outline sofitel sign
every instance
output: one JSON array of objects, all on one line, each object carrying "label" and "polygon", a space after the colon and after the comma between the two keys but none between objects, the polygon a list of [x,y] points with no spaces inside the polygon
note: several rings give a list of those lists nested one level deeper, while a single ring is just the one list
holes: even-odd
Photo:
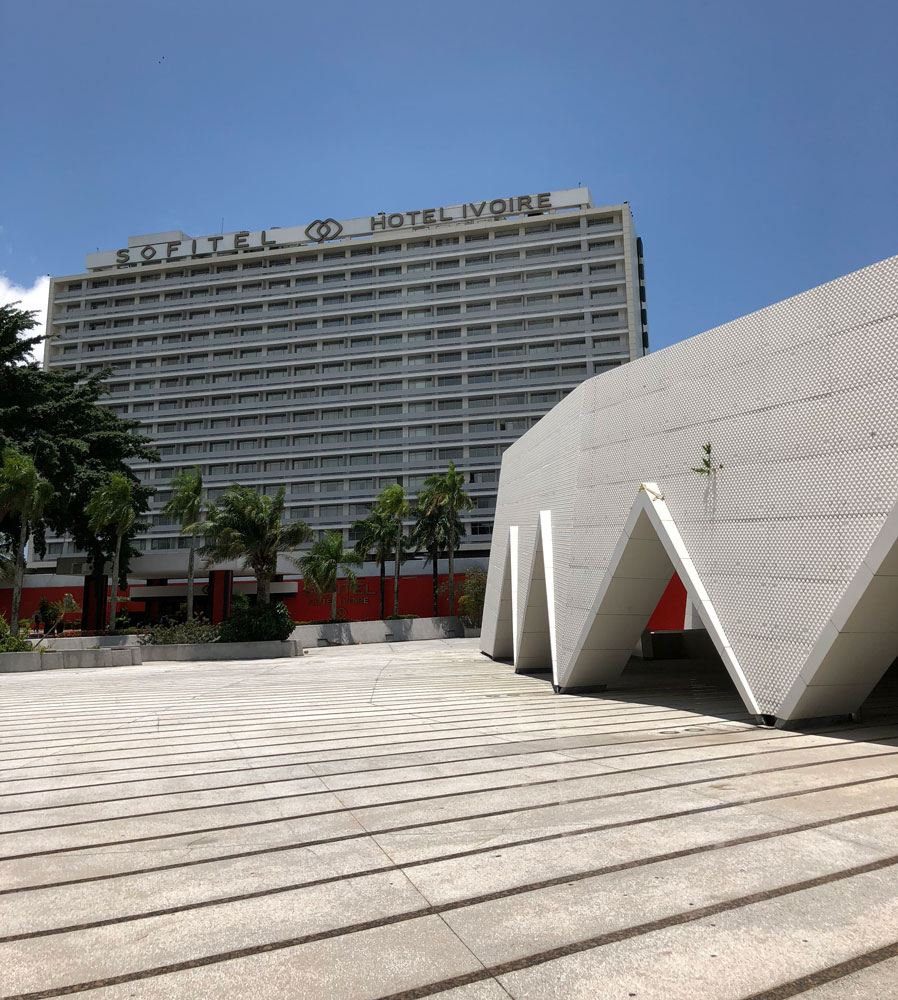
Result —
[{"label": "sofitel sign", "polygon": [[343,237],[363,236],[398,229],[471,221],[476,219],[583,206],[589,203],[588,189],[580,188],[557,192],[547,192],[399,213],[384,213],[340,222],[332,218],[316,219],[306,226],[271,229],[253,232],[247,231],[195,238],[174,233],[159,234],[159,238],[180,236],[159,242],[141,244],[133,237],[128,247],[113,251],[87,255],[87,267],[97,267],[173,259],[225,251],[262,249],[307,242],[318,243]]}]

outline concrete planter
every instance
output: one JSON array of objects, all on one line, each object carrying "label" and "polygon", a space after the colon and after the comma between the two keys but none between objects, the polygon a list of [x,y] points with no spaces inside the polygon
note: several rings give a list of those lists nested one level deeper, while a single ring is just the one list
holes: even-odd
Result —
[{"label": "concrete planter", "polygon": [[264,659],[303,656],[303,645],[292,638],[286,641],[259,641],[253,642],[173,644],[149,645],[139,647],[144,662],[153,661],[187,661]]},{"label": "concrete planter", "polygon": [[353,622],[334,624],[326,623],[298,626],[290,636],[297,641],[307,648],[322,646],[452,638],[462,636],[462,626],[457,616],[436,618],[402,619],[397,620]]},{"label": "concrete planter", "polygon": [[481,634],[481,628],[478,626],[463,625],[463,633],[465,638],[478,638]]},{"label": "concrete planter", "polygon": [[0,654],[0,673],[75,668],[98,668],[140,664],[142,660],[140,648],[135,645],[117,648],[93,649],[68,649],[43,653],[39,652],[4,653]]},{"label": "concrete planter", "polygon": [[122,635],[71,637],[48,637],[30,640],[39,648],[52,651],[100,648],[119,647],[129,647],[138,645],[138,634]]},{"label": "concrete planter", "polygon": [[50,669],[93,668],[135,665],[155,661],[188,661],[269,659],[303,656],[302,644],[292,639],[284,642],[273,641],[265,642],[176,644],[139,646],[133,643],[103,648],[64,648],[41,652],[0,653],[0,673],[40,671]]},{"label": "concrete planter", "polygon": [[11,652],[0,654],[0,673],[35,671],[41,669],[41,654],[34,652]]}]

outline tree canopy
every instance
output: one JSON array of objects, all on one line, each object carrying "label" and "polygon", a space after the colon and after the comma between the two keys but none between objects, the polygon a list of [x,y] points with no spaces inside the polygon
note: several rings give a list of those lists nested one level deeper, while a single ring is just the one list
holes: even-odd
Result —
[{"label": "tree canopy", "polygon": [[344,548],[342,532],[332,531],[326,533],[314,543],[309,552],[295,561],[302,573],[304,585],[308,584],[317,594],[324,596],[331,595],[331,619],[337,619],[337,576],[342,572],[350,589],[355,589],[357,580],[354,568],[362,565],[364,558],[357,550]]},{"label": "tree canopy", "polygon": [[[58,534],[68,533],[78,549],[87,553],[96,572],[111,558],[117,541],[110,529],[92,530],[86,508],[92,496],[107,483],[112,472],[127,477],[132,483],[132,501],[136,515],[146,510],[153,490],[142,485],[127,463],[132,459],[154,461],[159,458],[149,439],[137,433],[139,422],[123,419],[97,401],[108,391],[104,383],[105,371],[89,373],[61,370],[44,370],[27,356],[42,337],[26,336],[36,325],[34,313],[20,310],[13,304],[0,307],[0,448],[11,446],[31,458],[39,474],[53,486],[54,494],[34,528],[35,547],[41,555],[44,551],[44,534],[47,527]],[[129,544],[121,546],[121,577],[127,573],[129,556],[135,554]],[[0,530],[8,531],[8,525],[0,523]]]},{"label": "tree canopy", "polygon": [[273,496],[259,494],[252,488],[235,484],[228,488],[217,502],[209,506],[206,521],[196,526],[197,533],[204,535],[204,543],[199,552],[210,563],[238,560],[257,577],[257,604],[268,604],[270,599],[270,584],[277,572],[277,553],[289,551],[311,538],[311,531],[304,521],[298,520],[284,523],[285,491],[283,487]]}]

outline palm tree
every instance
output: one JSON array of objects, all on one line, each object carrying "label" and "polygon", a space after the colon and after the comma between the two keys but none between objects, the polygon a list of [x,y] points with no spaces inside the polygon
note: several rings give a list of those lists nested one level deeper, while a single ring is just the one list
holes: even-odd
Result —
[{"label": "palm tree", "polygon": [[[412,542],[417,549],[427,553],[427,561],[432,563],[433,617],[439,616],[439,555],[447,549],[449,536],[449,524],[443,508],[433,505],[433,497],[425,490],[419,496],[419,502],[413,512],[415,522],[412,532]],[[459,540],[466,532],[464,525],[456,514],[455,523],[455,537]]]},{"label": "palm tree", "polygon": [[396,483],[385,488],[378,497],[376,508],[392,520],[394,533],[394,577],[393,616],[399,616],[399,589],[400,569],[403,550],[407,545],[403,530],[403,520],[410,512],[410,506],[403,487]]},{"label": "palm tree", "polygon": [[355,550],[344,548],[342,532],[332,531],[324,534],[319,540],[315,542],[309,552],[295,561],[301,570],[304,583],[308,583],[320,596],[331,594],[331,620],[337,619],[337,576],[342,572],[347,579],[350,589],[354,590],[358,580],[352,568],[363,565],[364,557]]},{"label": "palm tree", "polygon": [[216,562],[241,559],[244,567],[253,573],[257,582],[257,604],[270,604],[270,585],[277,572],[277,560],[279,552],[290,551],[312,537],[311,529],[301,519],[283,523],[285,489],[281,487],[274,496],[261,495],[252,488],[236,484],[229,487],[218,501],[209,505],[206,521],[190,525],[188,529],[203,536],[205,540],[199,552],[207,561]]},{"label": "palm tree", "polygon": [[394,518],[376,506],[367,518],[356,522],[353,527],[357,534],[356,551],[363,559],[373,552],[374,560],[379,569],[380,579],[380,619],[385,619],[385,564],[392,554],[396,538]]},{"label": "palm tree", "polygon": [[456,471],[454,462],[450,461],[446,474],[442,476],[436,475],[428,477],[423,484],[423,494],[426,498],[427,509],[431,512],[442,511],[447,523],[447,547],[449,566],[449,582],[450,614],[455,614],[454,579],[454,556],[459,544],[458,515],[473,508],[473,501],[464,489],[464,474]]},{"label": "palm tree", "polygon": [[112,472],[105,485],[95,491],[85,508],[85,512],[88,516],[90,529],[96,533],[109,528],[115,537],[115,542],[112,566],[111,592],[109,610],[109,631],[114,633],[116,625],[116,613],[118,598],[120,563],[122,542],[134,526],[138,516],[135,507],[134,485],[128,477],[118,472]]},{"label": "palm tree", "polygon": [[202,472],[198,466],[191,470],[183,470],[173,477],[171,481],[172,497],[162,510],[164,516],[181,521],[182,533],[190,536],[187,577],[187,619],[193,618],[194,598],[195,554],[197,541],[198,527],[202,520],[204,504]]},{"label": "palm tree", "polygon": [[0,468],[0,518],[10,517],[18,529],[18,539],[13,536],[14,548],[13,581],[10,633],[15,637],[19,630],[19,614],[26,562],[25,549],[31,526],[40,519],[46,506],[54,494],[53,486],[40,476],[32,459],[11,448],[5,448],[2,453],[2,464]]}]

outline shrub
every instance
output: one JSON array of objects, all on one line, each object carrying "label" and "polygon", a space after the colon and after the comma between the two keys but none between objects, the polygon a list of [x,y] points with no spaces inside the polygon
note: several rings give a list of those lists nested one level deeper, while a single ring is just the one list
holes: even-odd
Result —
[{"label": "shrub", "polygon": [[398,615],[389,615],[385,620],[391,621],[392,620],[407,620],[416,619],[420,617],[416,614],[400,614]]},{"label": "shrub", "polygon": [[289,638],[295,626],[286,607],[282,602],[251,606],[244,595],[235,595],[232,604],[232,614],[221,626],[221,642],[269,641],[284,641]]},{"label": "shrub", "polygon": [[199,616],[184,622],[178,622],[168,625],[160,625],[150,626],[145,629],[138,640],[140,645],[153,645],[203,643],[214,642],[219,639],[220,627]]},{"label": "shrub", "polygon": [[0,653],[5,652],[19,652],[32,651],[33,647],[30,641],[20,638],[11,636],[9,625],[4,617],[0,614]]},{"label": "shrub", "polygon": [[480,627],[482,619],[487,577],[487,573],[479,567],[471,567],[466,572],[462,595],[459,601],[459,612],[465,624],[474,627]]},{"label": "shrub", "polygon": [[42,595],[40,599],[38,609],[34,616],[34,620],[43,624],[46,635],[56,624],[62,616],[63,612],[63,607],[61,603],[49,601],[46,596]]}]

